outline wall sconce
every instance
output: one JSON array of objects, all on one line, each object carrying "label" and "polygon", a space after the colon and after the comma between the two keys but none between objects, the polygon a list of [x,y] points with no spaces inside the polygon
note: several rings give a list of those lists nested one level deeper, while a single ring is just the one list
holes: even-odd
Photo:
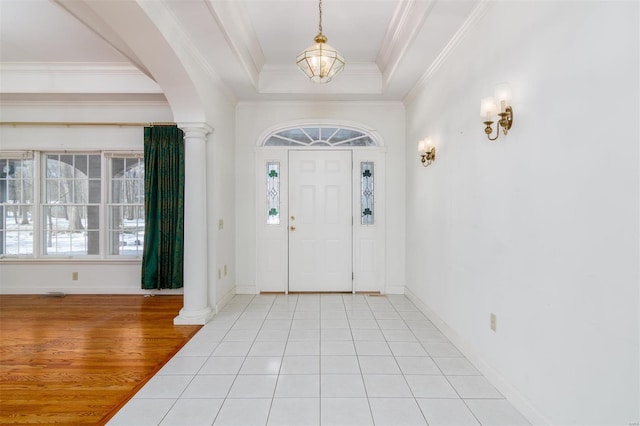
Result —
[{"label": "wall sconce", "polygon": [[[512,126],[513,120],[513,110],[511,106],[511,89],[507,83],[501,83],[496,86],[495,91],[495,97],[486,97],[481,100],[481,116],[486,119],[484,131],[490,141],[495,141],[499,136],[501,127],[505,136]],[[492,138],[491,135],[493,132],[492,125],[494,122],[491,117],[497,114],[500,118],[496,130],[496,136]],[[501,107],[498,113],[498,102]]]},{"label": "wall sconce", "polygon": [[436,151],[433,145],[431,138],[428,137],[423,139],[418,142],[418,151],[421,157],[421,162],[424,168],[432,164],[436,157]]}]

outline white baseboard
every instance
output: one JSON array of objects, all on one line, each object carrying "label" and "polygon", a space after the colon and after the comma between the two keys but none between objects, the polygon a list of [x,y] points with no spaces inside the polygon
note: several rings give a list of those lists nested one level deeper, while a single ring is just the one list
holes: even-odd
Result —
[{"label": "white baseboard", "polygon": [[246,285],[242,286],[236,285],[235,288],[236,289],[235,294],[257,294],[256,287],[255,285]]},{"label": "white baseboard", "polygon": [[487,363],[450,327],[424,302],[413,293],[409,288],[405,288],[405,294],[416,306],[420,311],[426,315],[429,319],[460,351],[505,397],[514,407],[534,425],[551,425],[552,423],[519,391],[511,384],[494,368]]},{"label": "white baseboard", "polygon": [[232,286],[230,290],[225,293],[217,302],[214,308],[215,314],[219,313],[222,308],[235,296],[236,292],[236,286]]},{"label": "white baseboard", "polygon": [[387,294],[405,294],[405,286],[385,286],[384,293]]}]

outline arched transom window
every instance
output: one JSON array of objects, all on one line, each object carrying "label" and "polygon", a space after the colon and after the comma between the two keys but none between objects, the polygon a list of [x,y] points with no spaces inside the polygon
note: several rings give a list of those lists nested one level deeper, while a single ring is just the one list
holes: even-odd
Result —
[{"label": "arched transom window", "polygon": [[277,146],[300,147],[304,146],[333,147],[361,147],[378,146],[375,140],[368,134],[360,130],[345,127],[329,126],[307,126],[303,127],[293,127],[282,130],[278,130],[267,137],[264,142],[264,146]]}]

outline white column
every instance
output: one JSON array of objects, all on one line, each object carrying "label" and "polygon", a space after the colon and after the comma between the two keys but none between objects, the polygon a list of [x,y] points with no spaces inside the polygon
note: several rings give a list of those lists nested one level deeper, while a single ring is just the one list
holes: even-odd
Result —
[{"label": "white column", "polygon": [[205,324],[214,316],[208,301],[208,248],[206,166],[206,136],[213,130],[206,123],[186,123],[177,125],[184,131],[185,151],[184,229],[184,283],[183,306],[173,323],[177,325],[194,325]]}]

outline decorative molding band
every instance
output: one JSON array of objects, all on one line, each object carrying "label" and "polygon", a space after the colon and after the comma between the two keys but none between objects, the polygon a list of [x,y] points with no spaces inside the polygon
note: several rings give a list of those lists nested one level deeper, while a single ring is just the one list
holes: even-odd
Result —
[{"label": "decorative molding band", "polygon": [[185,140],[188,138],[204,138],[213,131],[212,127],[206,123],[202,122],[176,122],[177,127],[184,131],[184,136]]},{"label": "decorative molding band", "polygon": [[383,89],[386,89],[394,75],[407,50],[419,32],[436,3],[436,0],[426,1],[421,1],[411,0],[404,2],[399,2],[383,40],[382,45],[376,60],[383,77]]},{"label": "decorative molding band", "polygon": [[163,94],[162,90],[158,84],[137,68],[129,64],[115,63],[12,63],[0,64],[0,92],[5,93],[40,93],[109,94]]},{"label": "decorative molding band", "polygon": [[92,73],[102,75],[116,74],[133,75],[146,75],[135,66],[129,63],[123,62],[0,62],[0,72],[18,72],[23,73],[27,72],[36,73],[44,73],[48,74],[55,72],[75,73],[88,74]]},{"label": "decorative molding band", "polygon": [[[53,107],[57,106],[64,107],[74,106],[93,107],[162,107],[168,109],[169,105],[163,94],[97,94],[93,93],[89,94],[31,93],[2,93],[0,96],[0,105],[7,106],[49,106]],[[167,121],[171,119],[170,113],[169,117]]]},{"label": "decorative molding band", "polygon": [[385,68],[385,65],[389,62],[391,54],[393,53],[393,47],[397,45],[401,30],[403,21],[406,20],[407,12],[416,1],[411,0],[398,3],[388,26],[379,51],[375,61],[383,72]]},{"label": "decorative molding band", "polygon": [[258,89],[260,72],[265,62],[265,60],[259,40],[254,30],[247,12],[242,2],[222,2],[211,0],[207,0],[206,4],[211,14],[224,36],[234,54],[241,64],[256,90]]},{"label": "decorative molding band", "polygon": [[382,78],[379,68],[374,63],[352,63],[340,75],[339,79],[332,81],[330,85],[321,85],[310,82],[294,65],[265,65],[260,74],[260,93],[317,94],[382,94]]},{"label": "decorative molding band", "polygon": [[510,402],[534,425],[543,424],[547,425],[552,424],[519,390],[505,379],[499,372],[487,363],[471,349],[465,341],[425,303],[409,288],[405,288],[405,294],[416,306],[463,354],[506,398]]},{"label": "decorative molding band", "polygon": [[[164,26],[159,25],[159,21],[169,21],[172,35],[177,35],[177,38],[167,38],[169,43],[178,57],[181,51],[186,52],[188,56],[196,62],[210,79],[212,83],[221,90],[228,99],[235,105],[237,101],[235,94],[229,89],[218,74],[197,48],[195,43],[194,43],[180,24],[176,16],[164,3],[152,1],[153,2],[137,2],[143,11],[148,15],[160,31]],[[174,44],[177,39],[179,46]],[[163,36],[167,37],[168,35],[163,33]]]},{"label": "decorative molding band", "polygon": [[406,105],[412,102],[415,98],[420,90],[426,86],[431,78],[435,73],[444,63],[463,39],[473,28],[480,20],[486,11],[490,0],[480,0],[474,8],[465,21],[440,53],[421,77],[414,86],[407,94],[403,100]]},{"label": "decorative molding band", "polygon": [[[332,100],[322,101],[298,100],[269,100],[265,101],[251,100],[244,100],[237,103],[237,109],[245,108],[251,108],[256,106],[271,105],[275,107],[280,107],[293,106],[297,107],[310,106],[344,106],[344,102]],[[380,107],[404,111],[405,107],[403,102],[399,100],[353,100],[348,102],[350,106],[373,107]],[[334,119],[319,119],[320,122],[325,121],[332,123],[342,123],[342,121]],[[310,120],[297,120],[290,123],[299,123],[304,124]],[[348,123],[346,120],[344,123]]]}]

